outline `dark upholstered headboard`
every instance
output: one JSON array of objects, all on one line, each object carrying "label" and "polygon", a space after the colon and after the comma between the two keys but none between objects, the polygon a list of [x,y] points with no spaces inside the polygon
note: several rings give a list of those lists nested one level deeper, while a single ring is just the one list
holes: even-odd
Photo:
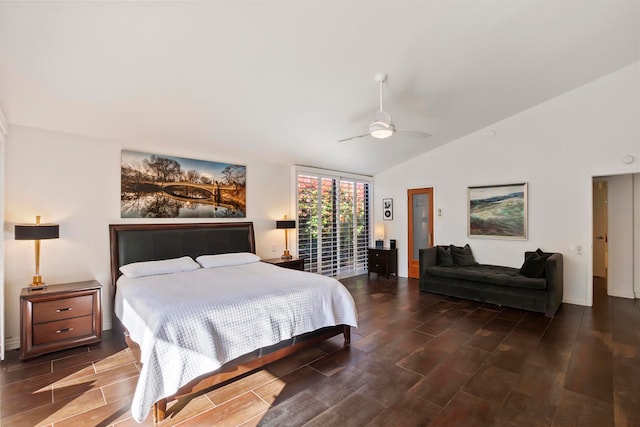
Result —
[{"label": "dark upholstered headboard", "polygon": [[253,223],[249,222],[237,222],[233,223],[192,223],[170,224],[115,224],[109,225],[110,236],[111,266],[112,283],[114,284],[120,275],[119,266],[135,262],[167,259],[185,256],[195,258],[201,255],[242,252],[248,252],[255,253],[255,243]]}]

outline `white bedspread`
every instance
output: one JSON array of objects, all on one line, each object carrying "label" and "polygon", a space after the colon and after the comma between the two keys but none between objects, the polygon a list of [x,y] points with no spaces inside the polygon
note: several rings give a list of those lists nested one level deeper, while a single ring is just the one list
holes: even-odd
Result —
[{"label": "white bedspread", "polygon": [[357,327],[357,315],[352,297],[343,285],[335,279],[315,274],[286,269],[262,262],[236,266],[205,269],[164,275],[119,279],[115,301],[115,313],[128,330],[132,339],[140,345],[142,368],[131,407],[133,418],[139,423],[145,419],[154,402],[172,395],[182,386],[199,376],[217,369],[230,360],[255,350],[319,328],[343,324]]}]

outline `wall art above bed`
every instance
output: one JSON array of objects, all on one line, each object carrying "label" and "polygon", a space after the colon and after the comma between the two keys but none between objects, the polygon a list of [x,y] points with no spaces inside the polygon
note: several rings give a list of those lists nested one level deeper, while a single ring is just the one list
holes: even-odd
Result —
[{"label": "wall art above bed", "polygon": [[121,218],[221,218],[225,217],[246,218],[246,166],[123,150],[121,156]]},{"label": "wall art above bed", "polygon": [[527,240],[527,183],[512,184],[468,187],[468,237],[476,237]]}]

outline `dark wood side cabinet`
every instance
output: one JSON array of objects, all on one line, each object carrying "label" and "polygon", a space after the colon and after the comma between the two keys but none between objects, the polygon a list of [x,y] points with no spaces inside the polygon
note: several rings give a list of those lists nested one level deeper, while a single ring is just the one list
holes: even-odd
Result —
[{"label": "dark wood side cabinet", "polygon": [[297,270],[304,271],[304,263],[305,259],[304,257],[300,258],[294,257],[290,259],[275,258],[269,259],[263,259],[262,261],[282,267]]},{"label": "dark wood side cabinet", "polygon": [[392,274],[397,275],[397,248],[392,249],[388,248],[368,248],[368,275],[373,272],[379,275],[384,275],[388,278]]},{"label": "dark wood side cabinet", "polygon": [[20,297],[21,325],[21,336],[20,359],[24,360],[44,354],[77,346],[96,343],[101,341],[102,326],[101,303],[101,285],[96,281],[85,281],[72,283],[23,288]]}]

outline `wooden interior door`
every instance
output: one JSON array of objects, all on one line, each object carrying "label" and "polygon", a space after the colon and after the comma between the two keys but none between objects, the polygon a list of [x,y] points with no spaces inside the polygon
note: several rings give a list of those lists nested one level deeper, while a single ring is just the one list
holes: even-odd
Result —
[{"label": "wooden interior door", "polygon": [[422,188],[418,189],[408,189],[408,278],[419,278],[419,249],[433,246],[433,188]]}]

